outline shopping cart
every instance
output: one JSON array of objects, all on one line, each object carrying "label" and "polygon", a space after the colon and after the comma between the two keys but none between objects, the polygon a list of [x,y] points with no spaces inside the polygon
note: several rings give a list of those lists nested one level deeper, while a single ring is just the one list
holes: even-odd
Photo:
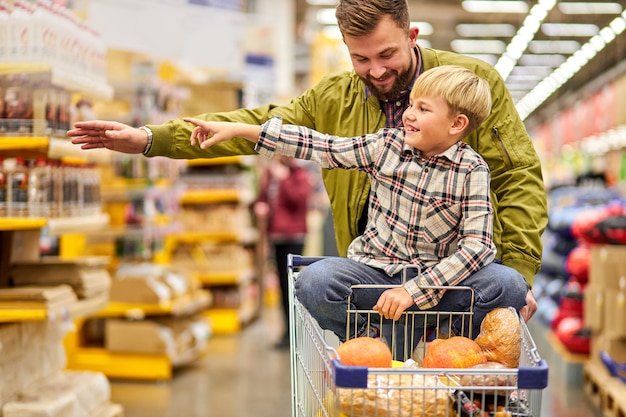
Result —
[{"label": "shopping cart", "polygon": [[[288,265],[290,278],[289,297],[291,307],[290,316],[292,404],[292,416],[297,417],[448,417],[540,417],[542,390],[547,387],[548,365],[540,356],[524,321],[520,319],[522,342],[520,364],[519,368],[490,370],[486,369],[427,369],[414,366],[412,360],[394,360],[394,367],[382,369],[343,365],[339,362],[335,347],[340,343],[332,333],[323,330],[294,296],[294,284],[300,269],[323,258],[289,255]],[[445,312],[405,312],[400,322],[406,327],[425,322],[442,324],[435,331],[435,337],[448,326],[452,319],[461,314],[466,320],[471,313]],[[379,313],[372,310],[349,311],[347,329],[358,314],[366,317],[369,323],[381,320]],[[422,356],[427,346],[422,341],[413,354]],[[404,335],[412,334],[404,329]],[[393,334],[392,345],[396,340]]]}]

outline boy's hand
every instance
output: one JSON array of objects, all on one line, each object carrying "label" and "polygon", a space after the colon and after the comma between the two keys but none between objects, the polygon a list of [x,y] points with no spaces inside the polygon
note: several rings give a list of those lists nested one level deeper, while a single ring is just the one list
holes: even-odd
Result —
[{"label": "boy's hand", "polygon": [[414,301],[408,292],[402,287],[388,289],[382,293],[373,309],[373,310],[377,311],[387,319],[391,319],[396,320],[400,319],[402,313],[408,308],[414,305]]},{"label": "boy's hand", "polygon": [[194,145],[198,144],[200,148],[205,149],[218,143],[226,141],[236,136],[236,123],[222,122],[209,122],[194,118],[183,118],[184,121],[192,123],[197,126],[193,130],[190,137],[191,144]]}]

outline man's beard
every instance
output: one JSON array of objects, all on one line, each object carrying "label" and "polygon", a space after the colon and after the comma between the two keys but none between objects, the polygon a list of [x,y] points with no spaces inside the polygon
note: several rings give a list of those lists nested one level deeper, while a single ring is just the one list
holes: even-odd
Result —
[{"label": "man's beard", "polygon": [[399,73],[395,70],[385,74],[387,75],[396,76],[396,79],[389,91],[385,92],[380,91],[370,80],[371,78],[369,75],[365,78],[361,78],[373,95],[379,99],[384,101],[396,99],[404,91],[408,89],[410,79],[412,75],[412,71],[410,70]]}]

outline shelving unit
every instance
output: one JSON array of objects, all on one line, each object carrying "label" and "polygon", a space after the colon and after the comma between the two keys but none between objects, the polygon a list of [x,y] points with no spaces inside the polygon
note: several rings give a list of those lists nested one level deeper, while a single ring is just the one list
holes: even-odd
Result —
[{"label": "shelving unit", "polygon": [[204,353],[204,348],[189,351],[175,360],[166,354],[131,353],[113,352],[103,347],[86,346],[82,337],[83,328],[88,320],[118,318],[133,318],[138,319],[150,317],[166,316],[181,317],[190,315],[203,309],[209,304],[209,297],[201,296],[194,299],[181,299],[160,303],[123,303],[111,302],[104,308],[86,318],[76,321],[76,329],[68,334],[65,340],[65,346],[68,353],[68,368],[76,370],[90,370],[102,372],[109,377],[114,378],[141,380],[168,380],[172,378],[175,367],[183,365],[195,360]]},{"label": "shelving unit", "polygon": [[256,194],[249,176],[254,176],[255,157],[240,157],[188,160],[188,171],[182,174],[180,182],[186,186],[181,198],[181,221],[184,231],[168,237],[161,253],[156,254],[155,261],[187,272],[214,294],[214,304],[203,312],[213,325],[214,334],[225,334],[238,332],[246,325],[258,317],[262,306],[263,282],[263,259],[261,247],[263,236],[253,223],[250,209]]}]

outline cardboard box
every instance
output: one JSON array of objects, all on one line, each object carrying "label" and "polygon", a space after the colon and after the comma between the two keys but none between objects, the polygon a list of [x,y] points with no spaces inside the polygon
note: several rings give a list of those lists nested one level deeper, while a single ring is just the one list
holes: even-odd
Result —
[{"label": "cardboard box", "polygon": [[107,319],[105,325],[105,346],[107,350],[114,352],[173,355],[175,354],[175,346],[174,335],[172,330],[163,325],[150,320],[142,320],[136,321],[117,319]]},{"label": "cardboard box", "polygon": [[164,318],[137,321],[118,319],[107,319],[105,325],[105,345],[107,349],[113,352],[148,354],[159,354],[166,355],[175,363],[182,363],[197,357],[197,353],[205,347],[211,332],[209,324],[201,314],[195,317],[181,318],[162,317]]},{"label": "cardboard box", "polygon": [[126,277],[128,278],[113,278],[109,292],[109,299],[113,302],[142,303],[154,303],[158,304],[172,299],[172,294],[171,290],[165,283],[154,277],[136,278]]},{"label": "cardboard box", "polygon": [[584,291],[584,306],[583,310],[585,326],[595,332],[599,332],[602,331],[604,324],[605,311],[604,306],[604,289],[597,287],[594,285],[588,285]]},{"label": "cardboard box", "polygon": [[621,289],[626,290],[626,245],[591,245],[591,255],[589,273],[589,283],[597,288],[612,289]]},{"label": "cardboard box", "polygon": [[604,325],[604,333],[611,337],[626,337],[626,290],[618,290],[614,291],[606,291],[604,297],[604,312],[606,319]]},{"label": "cardboard box", "polygon": [[13,238],[11,252],[10,263],[25,261],[38,261],[40,258],[40,241],[41,233],[39,229],[34,230],[20,230],[13,232]]},{"label": "cardboard box", "polygon": [[68,260],[55,257],[45,257],[40,260],[14,262],[10,269],[9,274],[15,286],[32,285],[50,285],[69,284],[80,299],[89,298],[108,292],[111,282],[111,278],[107,268],[109,261],[109,257],[87,257]]}]

